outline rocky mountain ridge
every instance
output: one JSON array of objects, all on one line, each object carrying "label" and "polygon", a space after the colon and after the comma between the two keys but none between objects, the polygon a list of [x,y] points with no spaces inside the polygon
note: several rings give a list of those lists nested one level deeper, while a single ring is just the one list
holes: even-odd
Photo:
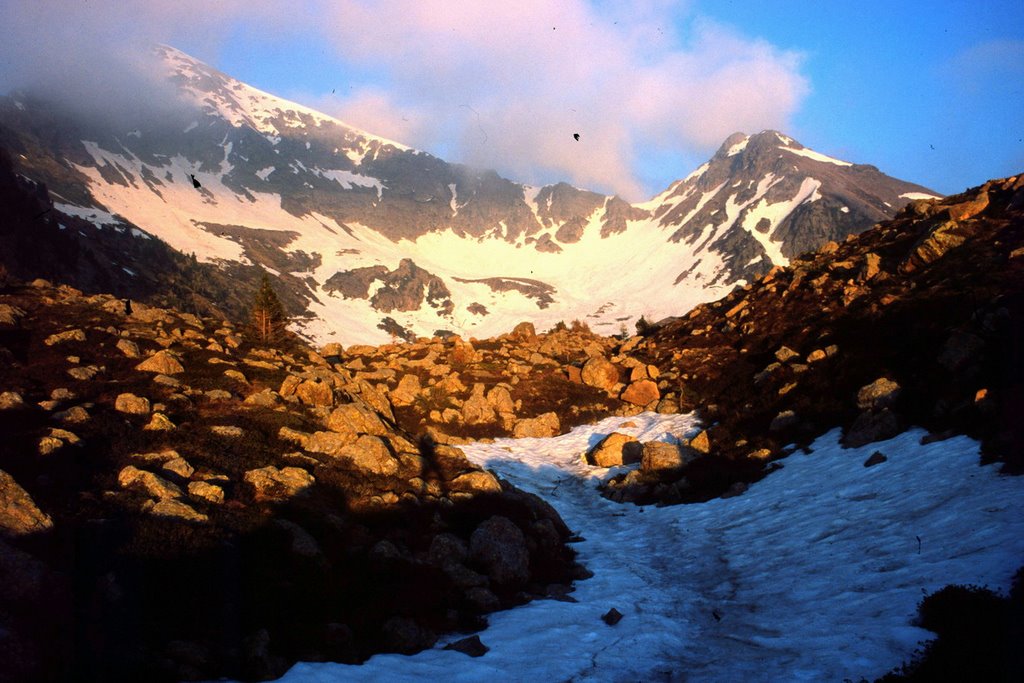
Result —
[{"label": "rocky mountain ridge", "polygon": [[[55,213],[80,217],[102,226],[159,237],[176,250],[230,270],[234,279],[251,280],[257,264],[278,275],[288,289],[299,330],[319,343],[384,342],[394,333],[412,338],[444,330],[467,336],[493,336],[528,318],[544,329],[561,320],[581,319],[602,332],[614,333],[641,317],[659,319],[715,298],[805,250],[865,229],[896,211],[908,199],[935,193],[883,175],[874,168],[830,159],[775,131],[732,136],[707,164],[647,202],[635,204],[561,183],[539,188],[521,185],[488,171],[455,164],[353,128],[326,115],[256,90],[170,47],[160,47],[159,58],[182,98],[172,113],[128,125],[84,122],[38,98],[16,94],[0,101],[0,143],[10,151],[18,173],[46,186],[53,195]],[[407,258],[423,276],[396,275]],[[331,285],[353,277],[367,285],[354,290]],[[145,263],[124,264],[137,272]]]}]

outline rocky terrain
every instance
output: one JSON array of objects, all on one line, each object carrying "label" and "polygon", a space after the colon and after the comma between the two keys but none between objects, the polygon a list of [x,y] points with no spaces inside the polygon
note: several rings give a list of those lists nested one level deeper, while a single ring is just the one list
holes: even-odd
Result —
[{"label": "rocky terrain", "polygon": [[1021,472],[1024,436],[1018,419],[1024,404],[1024,175],[989,182],[955,197],[911,202],[891,221],[808,254],[713,303],[697,307],[683,319],[670,321],[617,348],[657,367],[678,386],[680,410],[697,410],[709,428],[687,447],[689,466],[656,476],[634,471],[609,484],[608,495],[621,500],[678,502],[743,491],[744,485],[771,470],[771,463],[836,425],[845,427],[844,443],[856,446],[891,437],[912,424],[929,428],[935,440],[961,433],[980,439],[987,458],[1005,461],[1008,471]]},{"label": "rocky terrain", "polygon": [[586,576],[566,545],[572,534],[548,505],[471,464],[458,449],[400,427],[387,392],[325,348],[326,358],[292,339],[274,348],[255,347],[243,327],[135,302],[127,314],[124,301],[38,280],[28,284],[8,279],[0,290],[0,432],[4,433],[0,479],[0,608],[4,680],[191,680],[222,676],[259,680],[279,676],[295,659],[357,662],[379,651],[410,652],[432,645],[439,633],[479,629],[489,612],[536,598],[568,599],[572,580]]},{"label": "rocky terrain", "polygon": [[[638,464],[607,481],[602,492],[614,501],[671,504],[740,494],[790,453],[838,424],[849,447],[887,439],[913,424],[931,429],[930,441],[962,433],[982,440],[985,456],[1021,471],[1024,327],[1024,180],[1017,175],[941,200],[918,200],[871,230],[801,257],[685,317],[638,324],[634,337],[597,335],[578,319],[540,332],[528,321],[503,335],[481,340],[447,335],[374,346],[327,344],[316,352],[292,335],[273,347],[256,346],[244,325],[133,301],[128,313],[124,299],[4,274],[0,300],[0,426],[5,436],[0,476],[3,647],[9,680],[68,677],[190,679],[226,675],[249,679],[275,677],[296,660],[360,661],[376,651],[412,652],[431,645],[440,634],[478,629],[489,612],[536,598],[568,599],[572,581],[586,576],[567,545],[573,534],[547,504],[471,464],[456,447],[467,440],[553,436],[610,415],[696,411],[707,427],[694,437],[646,442],[614,432],[584,454],[593,468]],[[865,465],[885,460],[879,451]]]}]

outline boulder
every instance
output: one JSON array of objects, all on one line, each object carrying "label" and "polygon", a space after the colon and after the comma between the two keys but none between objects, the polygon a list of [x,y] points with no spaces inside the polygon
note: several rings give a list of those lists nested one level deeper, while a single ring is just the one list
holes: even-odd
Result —
[{"label": "boulder", "polygon": [[513,430],[513,438],[520,438],[533,437],[536,438],[543,438],[555,436],[560,430],[560,422],[557,415],[553,412],[547,412],[535,418],[523,419],[515,423]]},{"label": "boulder", "polygon": [[115,402],[115,410],[122,413],[140,415],[147,415],[150,411],[150,404],[149,399],[145,397],[141,397],[131,393],[122,393],[117,396]]},{"label": "boulder", "polygon": [[710,438],[707,430],[703,430],[690,440],[688,444],[690,448],[691,448],[702,454],[708,454],[711,450]]},{"label": "boulder", "polygon": [[380,437],[369,435],[362,435],[353,443],[348,444],[333,455],[348,460],[358,468],[375,474],[392,475],[398,473],[398,462],[391,454],[384,441]]},{"label": "boulder", "polygon": [[463,653],[471,657],[480,657],[489,652],[490,648],[483,644],[478,635],[472,635],[448,644],[443,648],[446,650],[451,650]]},{"label": "boulder", "polygon": [[797,352],[786,346],[782,346],[775,352],[775,356],[779,362],[784,363],[795,358],[799,358],[800,356]]},{"label": "boulder", "polygon": [[898,435],[902,430],[899,418],[886,407],[879,411],[866,411],[858,417],[844,435],[842,442],[845,447],[851,448],[858,447],[871,443],[888,439]]},{"label": "boulder", "polygon": [[183,479],[189,479],[195,471],[194,467],[183,458],[179,456],[168,461],[163,464],[162,469],[166,472],[177,476]]},{"label": "boulder", "polygon": [[66,410],[54,413],[52,417],[57,420],[69,424],[80,424],[88,421],[90,416],[86,409],[80,406],[74,406]]},{"label": "boulder", "polygon": [[176,498],[182,495],[181,488],[157,475],[147,471],[138,469],[134,466],[130,465],[123,468],[118,475],[118,482],[121,487],[126,489],[131,488],[144,491],[149,497],[160,499],[169,499]]},{"label": "boulder", "polygon": [[224,502],[225,496],[224,490],[219,486],[203,481],[193,481],[188,484],[188,492],[190,496],[215,504],[220,504]]},{"label": "boulder", "polygon": [[418,376],[414,374],[410,373],[402,376],[397,386],[391,393],[391,400],[394,406],[407,406],[412,404],[419,395],[421,388],[421,384]]},{"label": "boulder", "polygon": [[182,521],[195,522],[203,522],[208,521],[208,516],[198,512],[188,504],[180,500],[172,498],[166,499],[161,499],[143,506],[143,510],[152,515],[162,517],[177,519]]},{"label": "boulder", "polygon": [[341,405],[334,409],[328,417],[326,425],[329,430],[354,437],[360,434],[369,434],[379,436],[385,436],[389,430],[375,411],[361,401]]},{"label": "boulder", "polygon": [[531,341],[535,340],[537,336],[534,324],[531,322],[521,322],[515,326],[510,334],[510,337],[525,341]]},{"label": "boulder", "polygon": [[624,390],[620,397],[625,402],[642,407],[660,399],[660,393],[657,384],[653,381],[649,379],[643,379],[633,382]]},{"label": "boulder", "polygon": [[501,493],[502,489],[501,485],[493,474],[485,471],[473,471],[460,475],[450,482],[449,487],[451,491],[474,494],[497,493]]},{"label": "boulder", "polygon": [[469,557],[469,549],[463,540],[453,534],[446,532],[438,533],[432,540],[428,552],[428,561],[432,564],[439,567],[446,567],[452,565],[462,564]]},{"label": "boulder", "polygon": [[9,391],[0,393],[0,410],[6,410],[24,407],[24,400],[19,392]]},{"label": "boulder", "polygon": [[143,428],[143,430],[156,431],[167,431],[175,429],[176,425],[164,414],[160,412],[154,412],[151,416],[150,421]]},{"label": "boulder", "polygon": [[44,340],[44,345],[51,346],[58,344],[71,341],[82,342],[86,342],[86,336],[84,331],[80,329],[73,329],[51,335]]},{"label": "boulder", "polygon": [[984,340],[972,333],[961,331],[956,331],[945,341],[937,359],[939,364],[951,372],[957,372],[966,367],[978,359],[985,346]]},{"label": "boulder", "polygon": [[700,453],[691,448],[670,443],[654,441],[643,444],[641,456],[641,470],[648,471],[667,471],[680,469],[699,457]]},{"label": "boulder", "polygon": [[[334,396],[333,387],[325,381],[319,378],[315,378],[301,382],[295,389],[295,394],[299,401],[306,405],[317,406],[330,406],[334,404]],[[285,395],[282,389],[282,395]]]},{"label": "boulder", "polygon": [[287,467],[279,468],[272,466],[246,471],[242,479],[256,499],[285,499],[300,495],[313,485],[315,478],[304,469],[295,467]]},{"label": "boulder", "polygon": [[166,350],[162,350],[157,352],[146,360],[135,366],[136,370],[167,375],[172,375],[184,372],[184,368],[175,356],[170,352]]},{"label": "boulder", "polygon": [[642,455],[643,448],[635,437],[617,432],[613,432],[606,437],[591,449],[586,456],[587,462],[598,467],[611,467],[639,462]]},{"label": "boulder", "polygon": [[141,357],[141,353],[137,344],[131,340],[121,338],[115,347],[122,352],[127,358],[137,358]]},{"label": "boulder", "polygon": [[274,407],[282,403],[281,397],[274,391],[270,389],[266,389],[249,395],[243,402],[248,405],[263,407]]},{"label": "boulder", "polygon": [[581,377],[584,384],[603,390],[610,393],[619,382],[619,372],[616,366],[602,356],[594,356],[588,360],[582,369]]},{"label": "boulder", "polygon": [[30,496],[7,472],[0,470],[0,534],[11,537],[49,530],[53,525],[51,518],[40,510]]},{"label": "boulder", "polygon": [[515,404],[508,388],[501,385],[496,385],[486,394],[487,402],[494,410],[497,414],[513,414],[515,411]]},{"label": "boulder", "polygon": [[465,402],[462,407],[462,418],[465,424],[481,424],[493,422],[495,419],[495,411],[485,397],[485,385],[477,382],[474,386],[470,396]]},{"label": "boulder", "polygon": [[495,515],[477,526],[470,538],[470,553],[473,561],[483,568],[488,577],[496,584],[505,586],[519,584],[529,579],[529,552],[524,535],[520,529],[506,517]]},{"label": "boulder", "polygon": [[102,368],[95,365],[89,365],[87,366],[75,367],[68,369],[67,374],[74,379],[81,381],[87,381],[92,379],[101,372]]},{"label": "boulder", "polygon": [[863,410],[877,410],[890,407],[895,404],[901,390],[900,385],[894,381],[882,376],[873,382],[860,388],[857,395],[857,407]]},{"label": "boulder", "polygon": [[774,432],[783,431],[791,428],[799,423],[799,419],[796,413],[792,410],[785,410],[778,413],[771,422],[769,427],[769,431]]}]

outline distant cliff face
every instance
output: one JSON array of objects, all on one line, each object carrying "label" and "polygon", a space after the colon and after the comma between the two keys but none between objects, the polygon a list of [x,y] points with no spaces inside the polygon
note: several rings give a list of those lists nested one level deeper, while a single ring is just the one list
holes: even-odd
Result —
[{"label": "distant cliff face", "polygon": [[[298,310],[305,311],[302,332],[321,341],[378,342],[389,337],[379,328],[385,319],[413,336],[441,329],[478,337],[497,334],[526,319],[548,327],[560,320],[584,319],[596,330],[614,334],[643,315],[649,320],[682,313],[825,241],[860,232],[892,214],[908,201],[935,193],[886,176],[871,166],[854,165],[819,154],[775,131],[731,136],[710,161],[648,202],[633,204],[561,183],[539,188],[521,185],[489,171],[458,165],[356,129],[326,115],[257,90],[171,48],[160,48],[169,76],[191,109],[173,118],[106,125],[72,119],[46,103],[16,95],[0,100],[0,144],[9,149],[18,172],[49,187],[57,210],[121,232],[136,228],[201,261],[217,264],[244,279],[257,264],[277,274]],[[495,281],[536,283],[528,288],[489,286]],[[417,272],[396,289],[394,272]]]}]

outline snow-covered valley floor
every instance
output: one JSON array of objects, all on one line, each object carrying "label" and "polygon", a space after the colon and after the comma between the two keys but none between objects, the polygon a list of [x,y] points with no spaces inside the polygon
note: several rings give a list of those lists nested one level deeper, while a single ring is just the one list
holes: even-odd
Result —
[{"label": "snow-covered valley floor", "polygon": [[[643,442],[696,431],[693,417],[646,414],[630,418],[611,418],[551,439],[506,439],[463,447],[469,458],[550,502],[585,541],[574,546],[594,577],[577,583],[576,602],[540,601],[490,616],[490,627],[478,635],[491,651],[477,659],[441,647],[463,636],[442,637],[436,648],[413,656],[379,655],[360,666],[301,663],[291,668],[284,681],[638,681],[833,681],[871,679],[902,663],[932,633],[910,626],[920,597],[949,583],[975,583],[1006,592],[1015,569],[1024,561],[1024,477],[999,476],[995,467],[978,467],[978,443],[963,437],[922,446],[920,429],[858,449],[842,450],[836,430],[818,439],[810,455],[799,452],[782,461],[783,467],[736,498],[663,508],[641,508],[602,499],[594,487],[610,471],[585,466],[580,454],[614,429],[638,436]],[[599,617],[614,606],[625,616],[616,626],[607,626]],[[889,460],[867,469],[862,464],[877,449]]]}]

